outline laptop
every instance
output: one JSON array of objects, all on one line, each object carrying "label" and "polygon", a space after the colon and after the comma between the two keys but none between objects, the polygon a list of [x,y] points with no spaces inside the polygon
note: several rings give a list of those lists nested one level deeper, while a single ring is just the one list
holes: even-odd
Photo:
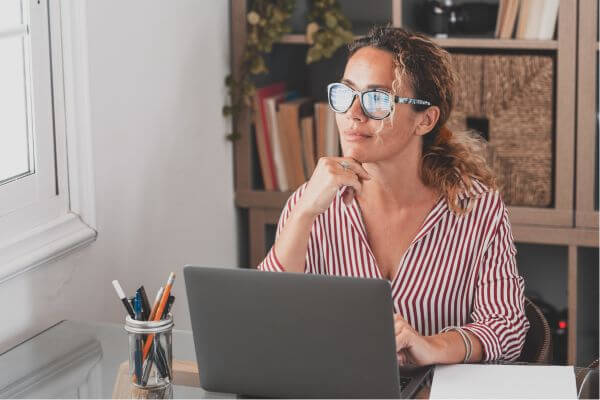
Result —
[{"label": "laptop", "polygon": [[[388,282],[383,280],[281,272],[265,272],[252,269],[236,269],[184,266],[184,274],[201,386],[207,391],[233,393],[250,397],[309,398],[397,398],[401,396],[400,378],[396,355],[391,288]],[[403,397],[413,395],[402,392]]]}]

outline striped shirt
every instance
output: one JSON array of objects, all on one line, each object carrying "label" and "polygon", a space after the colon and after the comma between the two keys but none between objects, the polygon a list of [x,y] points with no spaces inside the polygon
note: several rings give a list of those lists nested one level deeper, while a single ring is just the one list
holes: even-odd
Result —
[{"label": "striped shirt", "polygon": [[[516,360],[520,354],[529,326],[524,310],[524,281],[518,272],[515,258],[516,250],[506,207],[498,191],[493,191],[476,181],[471,190],[460,193],[460,202],[473,202],[471,211],[459,217],[449,210],[447,199],[441,198],[430,211],[402,258],[395,276],[390,282],[395,313],[400,313],[405,320],[422,335],[435,335],[447,326],[461,326],[479,338],[483,346],[485,360]],[[366,230],[356,198],[347,206],[342,200],[343,188],[336,193],[330,208],[316,218],[311,228],[305,262],[305,273],[384,279],[368,243]],[[290,196],[279,219],[276,235],[278,237],[291,211],[306,187],[306,182]],[[273,247],[257,268],[264,271],[283,272],[286,268],[279,262]]]}]

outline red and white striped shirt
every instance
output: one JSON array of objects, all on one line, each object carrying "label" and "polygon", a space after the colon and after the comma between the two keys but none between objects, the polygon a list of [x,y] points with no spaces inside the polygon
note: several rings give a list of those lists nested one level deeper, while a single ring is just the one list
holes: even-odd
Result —
[{"label": "red and white striped shirt", "polygon": [[[498,191],[491,191],[476,180],[472,190],[458,195],[461,202],[474,201],[472,211],[459,217],[450,211],[447,202],[443,197],[431,210],[401,260],[396,276],[391,282],[394,312],[400,313],[407,322],[422,335],[435,335],[448,326],[460,326],[477,336],[483,345],[485,360],[515,360],[520,354],[529,326],[524,310],[524,281],[518,272],[515,258],[516,250],[506,207]],[[348,206],[342,201],[343,187],[336,195],[329,209],[317,217],[311,229],[306,256],[305,273],[384,279],[368,244],[366,231],[359,206],[355,199]],[[290,196],[280,217],[276,234],[278,237],[291,211],[306,187],[306,182]],[[285,270],[272,248],[257,269],[274,272]]]}]

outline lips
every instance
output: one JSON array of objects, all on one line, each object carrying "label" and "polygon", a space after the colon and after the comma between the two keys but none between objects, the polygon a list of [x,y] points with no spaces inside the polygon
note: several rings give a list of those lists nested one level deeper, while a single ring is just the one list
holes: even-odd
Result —
[{"label": "lips", "polygon": [[359,141],[366,140],[372,137],[374,135],[372,135],[357,131],[346,131],[345,133],[344,131],[344,136],[345,140],[350,141]]}]

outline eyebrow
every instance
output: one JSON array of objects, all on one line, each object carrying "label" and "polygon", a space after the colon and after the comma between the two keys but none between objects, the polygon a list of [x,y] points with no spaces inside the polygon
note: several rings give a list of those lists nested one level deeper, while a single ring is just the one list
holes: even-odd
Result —
[{"label": "eyebrow", "polygon": [[[391,88],[383,84],[371,84],[366,87],[366,89],[384,89],[390,92],[392,92]],[[345,78],[340,81],[343,83],[345,83],[354,88],[356,88],[357,85],[350,80]]]}]

